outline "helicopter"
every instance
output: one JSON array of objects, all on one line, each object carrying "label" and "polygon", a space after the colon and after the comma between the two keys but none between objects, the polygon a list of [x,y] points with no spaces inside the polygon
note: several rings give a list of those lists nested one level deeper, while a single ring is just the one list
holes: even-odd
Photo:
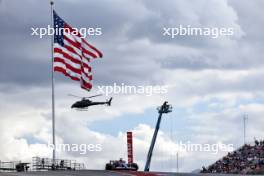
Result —
[{"label": "helicopter", "polygon": [[81,100],[74,103],[71,107],[71,108],[79,110],[87,110],[89,106],[98,105],[105,105],[103,104],[110,106],[111,106],[112,97],[108,100],[107,100],[104,102],[94,102],[88,99],[91,98],[99,96],[102,96],[102,94],[99,94],[87,97],[82,97],[70,94],[68,95],[71,96],[79,98],[83,98]]}]

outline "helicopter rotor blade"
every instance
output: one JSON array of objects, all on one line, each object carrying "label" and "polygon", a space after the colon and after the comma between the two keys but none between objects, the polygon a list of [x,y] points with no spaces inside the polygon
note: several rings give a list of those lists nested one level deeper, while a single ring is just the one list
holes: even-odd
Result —
[{"label": "helicopter rotor blade", "polygon": [[91,96],[87,97],[83,97],[86,98],[92,98],[93,97],[102,96],[102,94],[98,94],[96,95]]},{"label": "helicopter rotor blade", "polygon": [[72,96],[78,98],[86,99],[95,97],[100,96],[102,96],[102,94],[92,95],[94,96],[85,97],[77,96],[72,94],[68,94],[68,96]]},{"label": "helicopter rotor blade", "polygon": [[78,98],[84,98],[82,97],[71,94],[68,94],[68,96],[70,96]]}]

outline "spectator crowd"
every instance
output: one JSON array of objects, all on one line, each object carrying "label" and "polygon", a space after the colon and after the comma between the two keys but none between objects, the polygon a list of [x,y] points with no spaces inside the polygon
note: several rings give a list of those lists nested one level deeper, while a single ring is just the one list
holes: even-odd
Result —
[{"label": "spectator crowd", "polygon": [[230,152],[225,156],[211,165],[206,168],[204,166],[201,172],[202,173],[208,173],[239,174],[264,174],[264,140],[255,140],[254,144],[252,145],[246,144],[237,150]]}]

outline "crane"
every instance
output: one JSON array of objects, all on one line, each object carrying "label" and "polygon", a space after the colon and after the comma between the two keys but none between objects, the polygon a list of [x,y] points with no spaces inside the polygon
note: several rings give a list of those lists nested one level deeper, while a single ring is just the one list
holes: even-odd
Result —
[{"label": "crane", "polygon": [[162,117],[163,112],[164,113],[167,113],[172,112],[172,106],[167,103],[169,102],[165,101],[162,106],[158,107],[157,109],[159,114],[158,119],[156,125],[156,126],[152,139],[150,147],[148,152],[147,159],[144,170],[146,172],[148,172],[150,168],[150,165],[153,151],[157,136],[159,130]]}]

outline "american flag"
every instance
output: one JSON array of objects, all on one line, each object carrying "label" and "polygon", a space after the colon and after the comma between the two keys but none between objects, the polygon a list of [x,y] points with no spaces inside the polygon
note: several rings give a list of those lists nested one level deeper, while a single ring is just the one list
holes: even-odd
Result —
[{"label": "american flag", "polygon": [[[72,80],[79,81],[82,88],[89,91],[92,87],[92,75],[90,63],[91,59],[98,58],[102,58],[102,53],[97,49],[86,41],[80,34],[80,33],[67,24],[64,20],[59,17],[55,11],[53,11],[54,27],[55,31],[54,35],[54,42],[53,46],[54,54],[54,63],[53,65],[54,71],[61,72],[66,76],[72,79]],[[56,31],[64,31],[60,33]]]}]

